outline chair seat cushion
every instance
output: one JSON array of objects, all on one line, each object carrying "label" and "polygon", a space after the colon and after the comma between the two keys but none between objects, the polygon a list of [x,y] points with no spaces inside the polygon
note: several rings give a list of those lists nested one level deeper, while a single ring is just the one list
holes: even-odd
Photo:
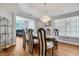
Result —
[{"label": "chair seat cushion", "polygon": [[47,49],[49,49],[53,47],[54,47],[54,45],[52,41],[47,41]]},{"label": "chair seat cushion", "polygon": [[39,40],[38,39],[34,39],[34,44],[35,44],[39,43]]}]

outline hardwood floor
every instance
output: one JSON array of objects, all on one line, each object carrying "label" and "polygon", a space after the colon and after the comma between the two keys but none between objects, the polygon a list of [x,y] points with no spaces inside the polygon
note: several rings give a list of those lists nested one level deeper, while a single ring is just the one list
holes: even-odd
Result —
[{"label": "hardwood floor", "polygon": [[[15,46],[11,46],[11,47],[5,50],[1,51],[0,52],[0,56],[38,56],[39,54],[38,50],[39,51],[37,48],[34,48],[34,52],[33,55],[29,53],[29,52],[28,48],[29,50],[28,45],[26,45],[26,49],[24,50],[22,45],[23,41],[22,37],[16,37],[16,45]],[[54,51],[54,55],[57,56],[79,56],[79,46],[76,46],[62,43],[58,43],[58,49]],[[48,50],[47,56],[51,56],[51,50],[52,49]]]}]

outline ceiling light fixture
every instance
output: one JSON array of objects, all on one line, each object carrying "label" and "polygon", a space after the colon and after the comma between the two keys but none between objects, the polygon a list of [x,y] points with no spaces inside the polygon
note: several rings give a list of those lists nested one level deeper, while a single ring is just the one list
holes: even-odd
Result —
[{"label": "ceiling light fixture", "polygon": [[[40,17],[40,20],[45,23],[49,22],[51,19],[51,17],[47,15],[43,15],[45,16]],[[47,4],[48,3],[44,3],[44,10],[45,8]]]},{"label": "ceiling light fixture", "polygon": [[50,17],[46,15],[45,15],[39,19],[41,20],[41,21],[45,23],[46,23],[51,20],[51,17]]}]

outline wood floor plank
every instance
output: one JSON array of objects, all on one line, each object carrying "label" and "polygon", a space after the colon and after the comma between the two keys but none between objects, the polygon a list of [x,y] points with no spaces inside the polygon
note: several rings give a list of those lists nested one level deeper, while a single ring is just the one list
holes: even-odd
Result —
[{"label": "wood floor plank", "polygon": [[[29,49],[28,45],[26,45],[26,49],[23,49],[23,44],[22,46],[23,40],[23,38],[21,37],[16,37],[16,45],[15,46],[11,46],[11,47],[5,50],[1,51],[0,52],[0,56],[39,56],[39,52],[38,48],[34,48],[34,53],[33,54],[29,53]],[[71,45],[62,43],[58,43],[58,49],[56,50],[54,50],[54,56],[79,56],[79,46]],[[52,49],[48,50],[48,52],[47,56],[51,56],[51,50]]]}]

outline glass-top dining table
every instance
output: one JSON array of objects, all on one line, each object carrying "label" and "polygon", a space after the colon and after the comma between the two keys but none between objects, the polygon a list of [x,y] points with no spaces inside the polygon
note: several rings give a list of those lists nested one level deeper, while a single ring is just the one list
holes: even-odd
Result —
[{"label": "glass-top dining table", "polygon": [[[53,35],[46,35],[46,40],[53,40],[58,41],[58,37]],[[38,35],[37,34],[33,34],[33,39],[38,39]],[[27,42],[29,40],[28,35],[27,33],[26,36]]]},{"label": "glass-top dining table", "polygon": [[[46,35],[46,40],[53,40],[57,41],[57,36],[50,35]],[[38,36],[39,35],[35,34],[34,33],[33,38],[38,38]]]},{"label": "glass-top dining table", "polygon": [[[56,50],[58,47],[58,37],[56,36],[50,35],[46,35],[46,40],[48,41],[52,41],[56,43],[54,43],[55,45]],[[36,34],[34,34],[33,37],[33,39],[38,39],[38,35]]]},{"label": "glass-top dining table", "polygon": [[[58,47],[58,37],[56,36],[50,35],[46,35],[46,40],[50,41],[54,41],[56,46],[56,50]],[[38,39],[38,35],[37,34],[33,34],[33,39]],[[28,40],[27,41],[29,41],[29,39],[28,39],[28,35],[26,35],[27,37],[26,37]]]}]

